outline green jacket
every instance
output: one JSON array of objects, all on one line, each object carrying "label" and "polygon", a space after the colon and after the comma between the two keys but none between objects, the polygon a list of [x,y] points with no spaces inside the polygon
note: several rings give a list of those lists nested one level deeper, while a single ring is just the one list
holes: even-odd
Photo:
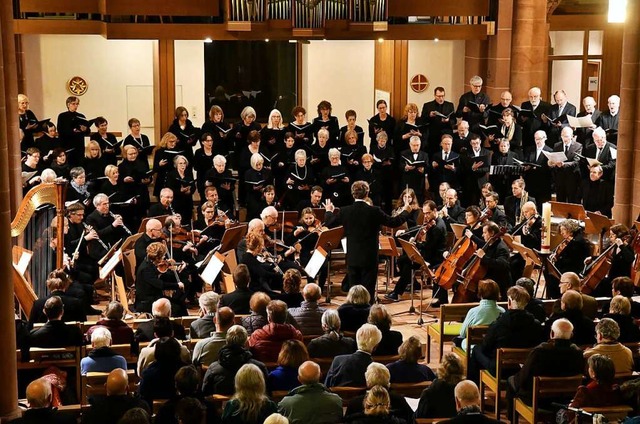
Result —
[{"label": "green jacket", "polygon": [[283,398],[279,404],[278,409],[279,413],[287,417],[290,424],[331,424],[341,422],[342,418],[342,400],[337,394],[331,393],[322,383],[314,383],[300,386],[290,391],[288,395]]}]

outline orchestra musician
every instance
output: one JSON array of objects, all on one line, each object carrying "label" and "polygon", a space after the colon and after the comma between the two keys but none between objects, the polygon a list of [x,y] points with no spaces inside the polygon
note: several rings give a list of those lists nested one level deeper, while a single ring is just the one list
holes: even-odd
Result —
[{"label": "orchestra musician", "polygon": [[521,207],[528,201],[535,203],[535,198],[531,197],[527,191],[525,191],[526,184],[524,179],[520,178],[513,181],[511,186],[512,190],[512,195],[505,198],[504,204],[505,214],[508,221],[511,226],[518,225],[524,218],[524,212]]},{"label": "orchestra musician", "polygon": [[147,247],[152,243],[163,240],[162,234],[163,225],[159,220],[151,218],[147,221],[145,227],[145,231],[136,241],[134,245],[134,249],[136,260],[136,270],[138,269],[146,256]]},{"label": "orchestra musician", "polygon": [[174,197],[173,190],[170,188],[163,188],[159,194],[159,202],[150,207],[148,217],[154,217],[168,215],[173,215],[175,211],[172,204]]},{"label": "orchestra musician", "polygon": [[163,297],[167,298],[171,301],[173,314],[177,316],[181,316],[187,313],[185,305],[183,292],[185,285],[179,281],[178,274],[184,268],[184,264],[180,266],[171,263],[167,258],[168,251],[166,245],[161,242],[153,242],[147,248],[147,254],[136,274],[136,302],[135,306],[137,312],[146,312],[151,313],[153,302]]},{"label": "orchestra musician", "polygon": [[494,192],[489,192],[485,197],[485,201],[487,209],[491,212],[491,220],[497,224],[499,228],[505,228],[510,229],[511,227],[504,212],[498,207],[499,197],[498,193]]},{"label": "orchestra musician", "polygon": [[[615,244],[616,246],[610,255],[611,266],[606,276],[600,281],[598,285],[592,293],[592,296],[597,297],[601,296],[608,297],[611,293],[613,279],[620,277],[630,277],[635,255],[634,251],[630,244],[630,233],[628,228],[622,224],[615,224],[609,229],[608,236],[608,240],[610,244]],[[595,257],[588,257],[585,261],[585,265],[589,265]]]},{"label": "orchestra musician", "polygon": [[[106,246],[110,246],[127,236],[122,216],[113,214],[110,210],[110,206],[109,197],[102,193],[98,193],[93,200],[93,204],[96,209],[86,218],[86,222],[98,233],[99,239],[103,241]],[[100,246],[102,255],[106,254],[105,246]],[[93,254],[92,258],[97,258]]]},{"label": "orchestra musician", "polygon": [[247,266],[251,275],[250,284],[251,291],[264,291],[272,294],[274,289],[281,289],[283,281],[283,272],[278,266],[274,258],[265,249],[264,238],[258,231],[250,231],[246,237],[246,251],[242,258],[241,263]]},{"label": "orchestra musician", "polygon": [[454,223],[459,224],[464,222],[465,218],[465,209],[460,206],[457,193],[455,189],[450,188],[446,192],[443,207],[438,211],[439,215],[445,222],[448,231],[452,231],[451,224]]},{"label": "orchestra musician", "polygon": [[483,243],[482,232],[483,234],[482,226],[483,222],[481,219],[483,214],[479,207],[475,206],[470,206],[465,209],[465,220],[466,226],[464,231],[465,235],[471,239],[477,246],[481,246]]},{"label": "orchestra musician", "polygon": [[231,224],[231,220],[227,217],[225,213],[217,208],[216,204],[210,201],[205,201],[200,208],[202,213],[202,218],[195,221],[193,230],[200,231],[200,241],[198,247],[200,255],[206,255],[210,250],[219,245],[225,231]]},{"label": "orchestra musician", "polygon": [[[532,249],[539,249],[541,245],[541,237],[542,219],[537,210],[536,204],[532,200],[525,202],[522,206],[522,210],[523,218],[520,225],[516,226],[510,234],[515,237],[519,236],[522,244],[526,247]],[[522,277],[525,265],[525,261],[519,253],[515,253],[510,260],[510,268],[514,281]]]},{"label": "orchestra musician", "polygon": [[[501,298],[506,299],[507,291],[513,284],[509,267],[510,250],[502,239],[499,238],[484,248],[480,247],[475,253],[481,259],[481,265],[487,268],[484,279],[491,279],[497,282],[500,287]],[[482,226],[482,233],[484,242],[487,243],[500,232],[500,227],[494,222],[490,221]]]},{"label": "orchestra musician", "polygon": [[209,186],[205,188],[205,197],[206,201],[213,203],[216,207],[216,212],[214,217],[217,217],[219,212],[220,213],[224,214],[224,219],[235,220],[234,207],[233,203],[229,204],[225,203],[219,196],[218,189],[214,186]]},{"label": "orchestra musician", "polygon": [[[424,218],[422,227],[412,239],[415,239],[416,247],[429,267],[435,269],[441,264],[444,258],[443,255],[446,249],[446,236],[447,230],[445,222],[438,215],[438,210],[435,202],[429,200],[424,202],[422,209]],[[393,291],[384,297],[397,302],[404,292],[408,284],[412,284],[411,277],[411,270],[419,267],[404,253],[398,260],[398,264],[400,268],[400,277]],[[437,287],[434,291],[433,297],[437,299],[439,305],[448,303],[448,295],[447,291]],[[400,229],[395,236],[401,236],[405,231]]]},{"label": "orchestra musician", "polygon": [[415,194],[414,190],[410,188],[405,188],[400,195],[396,204],[399,206],[392,212],[392,216],[398,216],[405,210],[404,205],[408,203],[411,207],[406,220],[406,225],[410,228],[415,227],[418,223],[418,219],[420,211],[419,205]]},{"label": "orchestra musician", "polygon": [[[582,229],[577,221],[570,219],[565,219],[559,225],[559,230],[563,240],[555,249],[549,259],[555,266],[560,273],[571,272],[578,274],[583,270],[584,264],[584,260],[591,254],[591,248],[589,242],[584,239]],[[555,299],[560,296],[559,282],[558,278],[547,270],[545,270],[545,277],[547,298]]]},{"label": "orchestra musician", "polygon": [[[302,266],[306,267],[314,252],[319,236],[322,231],[326,229],[316,217],[312,208],[306,208],[302,210],[298,227],[292,232],[295,244],[299,245],[299,261]],[[320,270],[318,276],[318,284],[322,290],[324,286],[327,278],[328,265],[328,261],[325,261]]]}]

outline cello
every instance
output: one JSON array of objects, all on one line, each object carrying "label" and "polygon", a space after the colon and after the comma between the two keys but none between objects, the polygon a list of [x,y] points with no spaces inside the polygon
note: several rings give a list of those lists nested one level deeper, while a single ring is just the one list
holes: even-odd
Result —
[{"label": "cello", "polygon": [[[476,244],[465,234],[456,241],[449,254],[435,272],[434,278],[443,289],[448,290],[452,289],[458,278],[460,272],[464,266],[471,258],[477,248]],[[486,209],[470,229],[473,231],[480,224],[490,218],[492,213],[489,209]]]},{"label": "cello", "polygon": [[[451,303],[465,303],[477,301],[477,292],[479,281],[487,274],[487,267],[481,264],[481,259],[478,255],[474,255],[462,271],[460,275],[462,279],[455,292]],[[481,247],[484,252],[488,247],[501,238],[506,232],[506,228],[502,228],[494,235]]]},{"label": "cello", "polygon": [[611,259],[614,249],[618,246],[614,243],[613,243],[605,249],[601,254],[588,265],[584,269],[582,273],[583,278],[580,285],[582,294],[590,294],[597,288],[600,283],[606,276],[610,270],[611,266]]}]

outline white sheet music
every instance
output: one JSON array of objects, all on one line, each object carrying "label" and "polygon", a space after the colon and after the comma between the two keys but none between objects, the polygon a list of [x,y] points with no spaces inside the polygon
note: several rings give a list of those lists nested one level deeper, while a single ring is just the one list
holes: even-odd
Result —
[{"label": "white sheet music", "polygon": [[103,279],[107,278],[112,271],[114,270],[117,265],[122,259],[122,250],[118,249],[111,257],[107,262],[100,270],[99,277]]},{"label": "white sheet music", "polygon": [[224,264],[224,256],[216,252],[211,258],[203,271],[201,275],[202,280],[208,285],[212,285],[215,279],[221,270]]},{"label": "white sheet music", "polygon": [[313,279],[315,278],[324,263],[326,259],[326,253],[320,249],[316,249],[313,254],[305,268],[307,275]]},{"label": "white sheet music", "polygon": [[594,125],[591,116],[575,117],[567,115],[568,122],[570,127],[577,128],[588,128]]},{"label": "white sheet music", "polygon": [[343,237],[341,240],[341,242],[342,248],[345,254],[347,254],[347,241],[346,237]]},{"label": "white sheet music", "polygon": [[549,161],[556,162],[563,162],[568,161],[568,159],[564,152],[552,152],[542,151],[542,153],[546,156]]},{"label": "white sheet music", "polygon": [[17,269],[20,273],[20,274],[24,276],[31,259],[33,255],[32,253],[27,251],[23,251],[19,259],[17,264],[15,264]]}]

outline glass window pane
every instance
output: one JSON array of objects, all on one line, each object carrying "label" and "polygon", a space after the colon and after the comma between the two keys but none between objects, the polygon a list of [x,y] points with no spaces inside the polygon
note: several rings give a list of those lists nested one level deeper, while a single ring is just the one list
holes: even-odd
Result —
[{"label": "glass window pane", "polygon": [[579,55],[583,54],[584,31],[550,31],[550,39],[553,55]]},{"label": "glass window pane", "polygon": [[588,55],[602,55],[602,49],[603,31],[589,31],[589,44]]},{"label": "glass window pane", "polygon": [[[580,60],[554,60],[552,65],[551,88],[551,94],[558,90],[563,90],[567,93],[568,101],[579,108],[581,101],[582,61]],[[553,99],[549,100],[553,103]]]}]

